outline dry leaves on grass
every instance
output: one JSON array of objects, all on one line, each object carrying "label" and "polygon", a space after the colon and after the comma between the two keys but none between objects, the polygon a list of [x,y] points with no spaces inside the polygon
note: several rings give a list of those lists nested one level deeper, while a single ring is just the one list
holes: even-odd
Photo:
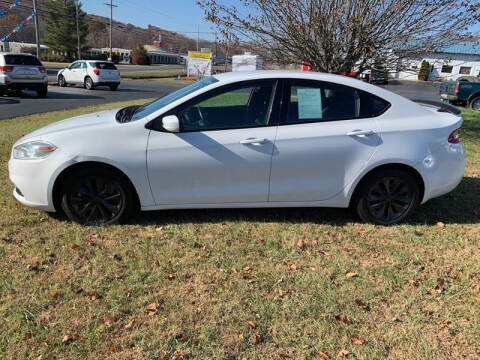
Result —
[{"label": "dry leaves on grass", "polygon": [[340,357],[345,357],[349,355],[350,353],[351,352],[345,349],[341,349],[343,350],[340,350],[337,356]]},{"label": "dry leaves on grass", "polygon": [[28,340],[32,338],[33,336],[34,335],[30,332],[27,332],[24,337],[26,341],[27,340]]},{"label": "dry leaves on grass", "polygon": [[152,303],[147,306],[147,314],[150,316],[152,316],[156,314],[158,309],[158,307],[157,303]]},{"label": "dry leaves on grass", "polygon": [[339,315],[335,315],[335,319],[338,321],[342,322],[347,325],[351,324],[351,322],[346,315],[342,314],[337,314]]},{"label": "dry leaves on grass", "polygon": [[135,320],[133,319],[127,323],[124,327],[126,330],[130,330],[134,327],[135,323]]},{"label": "dry leaves on grass", "polygon": [[248,321],[246,322],[248,326],[250,329],[254,329],[256,326],[255,322],[253,321]]},{"label": "dry leaves on grass", "polygon": [[166,279],[171,280],[175,279],[176,275],[174,272],[171,272],[164,275],[165,280]]},{"label": "dry leaves on grass", "polygon": [[301,239],[297,241],[296,246],[301,249],[302,249],[302,250],[306,248],[306,243],[302,240]]},{"label": "dry leaves on grass", "polygon": [[346,273],[346,278],[348,279],[356,277],[358,277],[358,273],[353,272],[350,272]]},{"label": "dry leaves on grass", "polygon": [[66,344],[68,344],[79,339],[79,334],[76,334],[72,335],[64,335],[62,339],[62,342]]},{"label": "dry leaves on grass", "polygon": [[473,296],[472,298],[475,303],[480,305],[480,297]]},{"label": "dry leaves on grass", "polygon": [[360,336],[353,336],[352,338],[351,336],[351,340],[353,344],[357,345],[361,345],[365,343],[365,339]]},{"label": "dry leaves on grass", "polygon": [[59,292],[57,291],[51,291],[50,293],[50,297],[54,299],[58,298],[59,294]]},{"label": "dry leaves on grass", "polygon": [[369,308],[368,304],[364,303],[362,300],[358,299],[356,299],[355,302],[356,304],[360,309],[369,310]]},{"label": "dry leaves on grass", "polygon": [[70,245],[70,248],[73,249],[77,248],[79,246],[75,243],[73,241]]},{"label": "dry leaves on grass", "polygon": [[263,336],[258,332],[256,332],[252,335],[251,340],[252,344],[255,345],[260,344],[263,340]]},{"label": "dry leaves on grass", "polygon": [[317,357],[322,360],[330,360],[330,357],[325,353],[321,351],[317,351]]},{"label": "dry leaves on grass", "polygon": [[94,293],[90,295],[90,300],[94,301],[99,299],[102,297],[99,294],[95,293]]},{"label": "dry leaves on grass", "polygon": [[109,316],[104,316],[102,319],[103,325],[104,323],[106,327],[110,327],[111,326],[115,323],[115,319],[113,317]]}]

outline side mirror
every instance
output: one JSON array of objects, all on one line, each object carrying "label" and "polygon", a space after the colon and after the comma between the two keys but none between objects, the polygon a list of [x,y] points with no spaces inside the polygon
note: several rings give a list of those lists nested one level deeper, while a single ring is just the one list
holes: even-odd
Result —
[{"label": "side mirror", "polygon": [[180,126],[178,117],[175,115],[169,115],[171,116],[167,116],[162,119],[162,127],[169,132],[176,133],[180,132]]}]

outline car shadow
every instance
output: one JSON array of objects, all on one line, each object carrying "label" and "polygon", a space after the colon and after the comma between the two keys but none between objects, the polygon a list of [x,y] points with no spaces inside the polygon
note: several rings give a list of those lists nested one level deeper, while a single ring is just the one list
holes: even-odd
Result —
[{"label": "car shadow", "polygon": [[8,98],[1,96],[0,97],[0,105],[5,105],[16,104],[20,102],[19,100]]},{"label": "car shadow", "polygon": [[[159,225],[195,223],[219,223],[235,221],[283,223],[311,223],[338,226],[342,226],[351,222],[360,222],[357,216],[348,209],[326,208],[257,208],[253,209],[210,209],[188,210],[165,210],[142,213],[130,222],[140,225]],[[452,192],[439,198],[433,199],[425,204],[418,207],[416,211],[406,224],[411,225],[433,225],[440,221],[446,224],[475,224],[480,223],[480,178],[464,178],[460,185]]]},{"label": "car shadow", "polygon": [[98,99],[102,99],[103,97],[91,95],[86,95],[70,93],[60,93],[53,91],[49,91],[48,95],[44,98],[38,97],[36,93],[32,91],[28,90],[23,92],[19,95],[13,98],[20,99],[38,99],[39,101],[56,99],[57,100],[77,100]]}]

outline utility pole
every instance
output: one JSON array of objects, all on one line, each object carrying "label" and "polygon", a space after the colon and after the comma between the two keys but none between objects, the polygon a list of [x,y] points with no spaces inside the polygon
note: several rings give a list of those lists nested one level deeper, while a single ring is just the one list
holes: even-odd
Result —
[{"label": "utility pole", "polygon": [[38,58],[40,58],[40,48],[39,29],[39,14],[37,8],[37,0],[33,0],[33,9],[35,13],[35,17],[34,19],[35,23],[36,41],[36,53]]},{"label": "utility pole", "polygon": [[75,1],[76,7],[76,22],[77,40],[77,51],[78,51],[77,55],[77,59],[80,60],[81,60],[82,56],[81,55],[80,36],[79,27],[79,0],[77,0]]},{"label": "utility pole", "polygon": [[119,6],[113,5],[113,0],[110,0],[110,3],[105,3],[109,8],[110,6],[110,60],[112,60],[112,31],[113,13],[113,8]]},{"label": "utility pole", "polygon": [[197,25],[197,43],[196,41],[197,53],[199,50],[199,43],[200,31],[200,27],[201,26]]}]

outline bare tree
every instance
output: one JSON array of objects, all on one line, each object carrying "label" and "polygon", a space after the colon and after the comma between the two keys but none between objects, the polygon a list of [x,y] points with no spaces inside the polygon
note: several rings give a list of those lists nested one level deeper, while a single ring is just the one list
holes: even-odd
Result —
[{"label": "bare tree", "polygon": [[198,5],[205,10],[206,19],[214,23],[224,35],[235,38],[254,49],[261,51],[272,59],[284,64],[306,62],[316,71],[329,72],[339,72],[351,70],[355,67],[363,70],[376,59],[389,57],[392,49],[408,54],[433,51],[471,36],[469,29],[480,20],[480,4],[478,0],[300,0],[236,0],[236,5],[220,0],[198,0]]}]

